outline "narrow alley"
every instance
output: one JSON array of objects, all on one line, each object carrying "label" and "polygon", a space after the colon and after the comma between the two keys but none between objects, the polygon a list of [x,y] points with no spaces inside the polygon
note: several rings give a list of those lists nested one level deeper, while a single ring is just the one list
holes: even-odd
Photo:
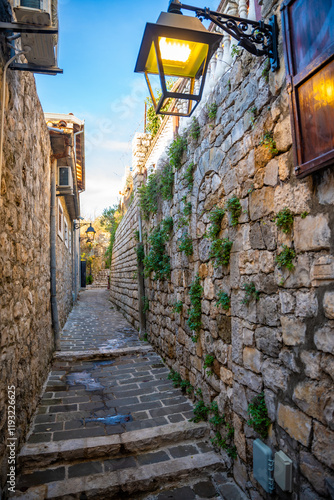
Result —
[{"label": "narrow alley", "polygon": [[222,457],[214,452],[210,444],[208,423],[195,423],[188,421],[193,415],[193,404],[167,378],[169,370],[147,342],[138,341],[138,334],[109,301],[107,290],[97,288],[83,291],[64,328],[61,339],[61,352],[57,352],[27,439],[18,458],[20,473],[16,494],[12,498],[43,500],[48,499],[148,499],[152,500],[221,498],[228,500],[245,498],[240,490],[225,473]]}]

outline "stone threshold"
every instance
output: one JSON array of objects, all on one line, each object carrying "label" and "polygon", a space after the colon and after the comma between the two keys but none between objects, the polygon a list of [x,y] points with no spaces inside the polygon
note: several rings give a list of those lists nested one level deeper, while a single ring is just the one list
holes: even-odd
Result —
[{"label": "stone threshold", "polygon": [[102,474],[98,474],[58,481],[41,486],[31,488],[22,494],[14,495],[13,499],[35,500],[69,498],[80,498],[82,494],[87,498],[103,500],[112,499],[119,500],[120,496],[126,494],[130,495],[135,492],[153,491],[159,488],[162,484],[166,486],[177,478],[185,478],[198,476],[203,472],[209,469],[212,471],[224,469],[224,463],[221,457],[213,452],[208,452],[203,454],[184,457],[158,463],[140,466],[135,469],[129,468]]},{"label": "stone threshold", "polygon": [[71,440],[43,443],[28,443],[24,445],[18,457],[18,462],[22,473],[34,470],[39,467],[46,467],[50,465],[77,460],[90,460],[98,458],[115,457],[121,454],[123,456],[138,453],[152,449],[155,449],[168,443],[174,443],[196,438],[203,438],[209,434],[209,426],[205,423],[180,422],[161,426],[137,430],[109,436],[75,439]]},{"label": "stone threshold", "polygon": [[143,346],[131,347],[127,348],[117,349],[102,349],[79,351],[56,351],[53,357],[54,361],[90,361],[107,359],[111,359],[123,356],[143,353],[154,352],[153,346],[149,345],[145,345]]}]

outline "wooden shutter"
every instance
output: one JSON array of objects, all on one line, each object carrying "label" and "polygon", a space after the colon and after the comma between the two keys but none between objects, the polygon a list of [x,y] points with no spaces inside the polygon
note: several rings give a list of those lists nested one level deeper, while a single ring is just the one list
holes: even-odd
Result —
[{"label": "wooden shutter", "polygon": [[303,177],[324,167],[334,163],[334,0],[285,0],[281,8],[285,59],[287,74],[291,117],[297,177]]}]

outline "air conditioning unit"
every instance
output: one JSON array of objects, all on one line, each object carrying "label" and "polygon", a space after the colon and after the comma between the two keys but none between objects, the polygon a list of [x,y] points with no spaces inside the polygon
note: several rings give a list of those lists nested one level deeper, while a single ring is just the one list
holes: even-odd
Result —
[{"label": "air conditioning unit", "polygon": [[58,181],[57,188],[60,190],[67,188],[72,190],[73,188],[73,180],[71,167],[65,166],[59,166],[58,169]]},{"label": "air conditioning unit", "polygon": [[[58,28],[57,0],[13,0],[14,11],[17,22],[32,25]],[[22,33],[21,38],[22,49],[29,48],[25,56],[29,64],[33,64],[40,67],[53,67],[57,66],[57,53],[58,35],[52,34]]]}]

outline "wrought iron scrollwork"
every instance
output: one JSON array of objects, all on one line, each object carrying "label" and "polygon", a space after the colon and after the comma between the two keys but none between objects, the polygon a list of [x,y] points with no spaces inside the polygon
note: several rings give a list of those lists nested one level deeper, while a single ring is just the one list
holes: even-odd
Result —
[{"label": "wrought iron scrollwork", "polygon": [[200,8],[182,4],[178,0],[170,1],[170,12],[177,12],[181,13],[181,9],[189,10],[193,11],[200,20],[206,19],[212,22],[238,41],[238,46],[242,47],[255,56],[261,56],[266,55],[270,58],[272,72],[279,68],[279,61],[277,47],[277,25],[276,16],[272,16],[267,24],[262,21],[255,21],[236,17],[213,11],[207,8]]}]

